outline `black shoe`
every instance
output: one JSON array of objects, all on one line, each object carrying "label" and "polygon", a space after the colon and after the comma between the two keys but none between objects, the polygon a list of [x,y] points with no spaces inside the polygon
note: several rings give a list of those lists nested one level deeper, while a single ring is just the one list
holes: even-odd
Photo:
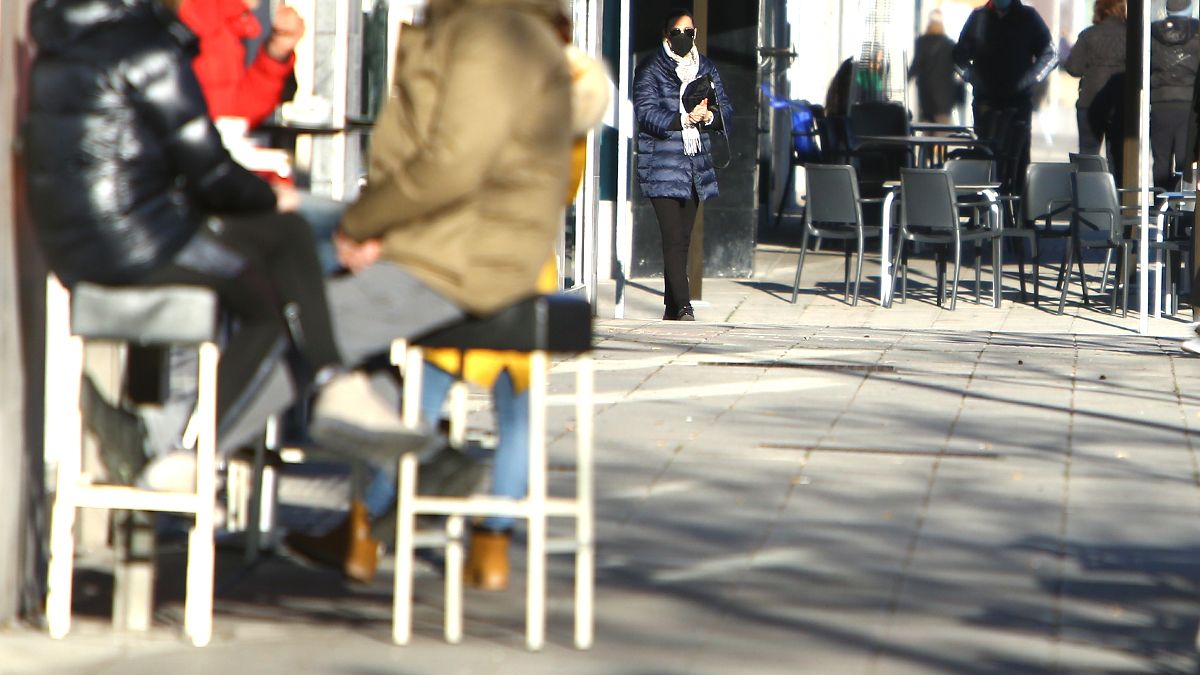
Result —
[{"label": "black shoe", "polygon": [[683,321],[695,321],[695,317],[693,309],[690,305],[684,305],[678,312],[676,320]]},{"label": "black shoe", "polygon": [[145,450],[146,431],[141,418],[130,411],[114,406],[105,399],[88,376],[84,375],[81,382],[80,407],[85,428],[95,434],[98,441],[100,458],[108,473],[108,477],[111,482],[122,485],[132,485],[148,461]]}]

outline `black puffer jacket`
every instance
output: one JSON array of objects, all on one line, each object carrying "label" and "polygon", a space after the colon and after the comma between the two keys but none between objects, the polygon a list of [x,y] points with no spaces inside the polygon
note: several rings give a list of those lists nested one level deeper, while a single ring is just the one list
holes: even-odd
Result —
[{"label": "black puffer jacket", "polygon": [[1006,105],[1031,99],[1034,87],[1046,78],[1057,62],[1057,55],[1047,26],[1035,9],[1015,0],[1003,16],[990,3],[972,11],[965,23],[954,51],[955,64],[963,70],[963,78],[972,85],[975,99],[995,105]]},{"label": "black puffer jacket", "polygon": [[31,11],[30,30],[40,50],[32,68],[29,119],[24,131],[28,197],[40,239],[53,270],[68,284],[81,280],[118,284],[133,282],[155,268],[169,262],[212,213],[273,209],[276,198],[268,185],[232,161],[208,117],[202,93],[189,65],[195,52],[195,37],[155,0],[37,0]]},{"label": "black puffer jacket", "polygon": [[960,86],[955,74],[955,65],[953,59],[954,41],[942,33],[927,33],[917,38],[908,78],[916,80],[919,107],[922,115],[929,118],[939,115],[948,115],[959,100],[959,90]]},{"label": "black puffer jacket", "polygon": [[1200,63],[1200,21],[1195,19],[1171,17],[1151,24],[1151,102],[1190,102],[1192,98],[1192,88]]}]

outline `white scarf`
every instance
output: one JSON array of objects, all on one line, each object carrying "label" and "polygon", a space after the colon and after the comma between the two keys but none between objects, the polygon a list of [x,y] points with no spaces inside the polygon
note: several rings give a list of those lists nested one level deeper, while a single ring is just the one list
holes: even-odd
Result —
[{"label": "white scarf", "polygon": [[683,138],[685,155],[693,156],[699,153],[702,147],[699,129],[687,122],[687,114],[692,112],[684,109],[682,98],[685,87],[698,76],[699,64],[699,55],[695,45],[686,56],[680,57],[671,50],[669,42],[664,39],[663,48],[666,53],[676,64],[675,72],[681,81],[679,96],[679,109],[682,114],[683,126],[682,134]]}]

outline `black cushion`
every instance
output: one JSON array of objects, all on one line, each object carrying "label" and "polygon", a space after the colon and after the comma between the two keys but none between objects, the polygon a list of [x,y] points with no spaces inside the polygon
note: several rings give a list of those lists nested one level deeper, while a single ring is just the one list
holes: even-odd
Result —
[{"label": "black cushion", "polygon": [[193,286],[177,286],[112,287],[80,282],[71,289],[71,329],[73,334],[89,339],[122,341],[140,344],[193,344],[214,340],[217,332],[218,296],[210,289]]},{"label": "black cushion", "polygon": [[592,346],[592,306],[583,298],[565,295],[543,295],[531,297],[487,317],[473,317],[414,339],[410,343],[424,347],[448,347],[462,349],[485,349],[519,351],[580,352],[589,351]]}]

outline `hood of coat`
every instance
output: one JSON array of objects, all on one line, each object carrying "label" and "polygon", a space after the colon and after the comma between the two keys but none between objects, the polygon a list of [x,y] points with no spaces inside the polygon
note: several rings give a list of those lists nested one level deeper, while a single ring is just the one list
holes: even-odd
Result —
[{"label": "hood of coat", "polygon": [[569,4],[567,0],[429,0],[429,12],[431,16],[462,10],[468,10],[474,8],[502,7],[524,11],[545,16],[549,19],[559,16],[570,16]]},{"label": "hood of coat", "polygon": [[1155,40],[1168,45],[1179,45],[1184,44],[1193,39],[1197,32],[1196,21],[1190,18],[1169,17],[1164,20],[1156,22],[1152,25],[1152,33]]},{"label": "hood of coat", "polygon": [[194,35],[176,18],[174,14],[157,0],[38,0],[31,9],[29,22],[30,32],[40,52],[51,54],[64,51],[74,43],[123,25],[136,23],[157,24],[172,34],[179,43],[190,51],[196,48]]}]

